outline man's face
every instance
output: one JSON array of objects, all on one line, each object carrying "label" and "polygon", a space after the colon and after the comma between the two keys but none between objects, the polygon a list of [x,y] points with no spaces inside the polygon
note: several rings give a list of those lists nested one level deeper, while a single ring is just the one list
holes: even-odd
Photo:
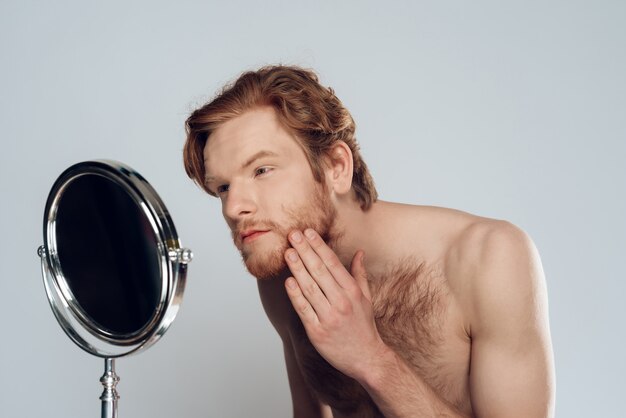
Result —
[{"label": "man's face", "polygon": [[305,154],[291,134],[281,125],[274,110],[269,107],[258,107],[226,122],[213,131],[204,149],[204,156],[207,186],[220,197],[222,204],[222,213],[231,230],[234,243],[241,253],[247,268],[251,274],[260,279],[275,277],[287,269],[283,256],[284,252],[289,246],[287,235],[293,229],[314,228],[327,242],[331,240],[335,211],[325,186],[315,181]]}]

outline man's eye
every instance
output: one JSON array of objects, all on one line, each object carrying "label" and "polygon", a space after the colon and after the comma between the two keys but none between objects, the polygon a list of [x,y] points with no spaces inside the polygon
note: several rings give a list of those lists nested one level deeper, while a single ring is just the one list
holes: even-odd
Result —
[{"label": "man's eye", "polygon": [[228,191],[229,187],[229,185],[219,185],[216,190],[217,194],[220,194]]},{"label": "man's eye", "polygon": [[270,171],[272,169],[268,167],[260,167],[255,170],[255,176],[262,175]]}]

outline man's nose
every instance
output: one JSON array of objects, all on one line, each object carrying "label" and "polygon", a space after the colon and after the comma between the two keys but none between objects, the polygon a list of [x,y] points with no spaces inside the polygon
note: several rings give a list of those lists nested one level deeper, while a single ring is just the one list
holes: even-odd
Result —
[{"label": "man's nose", "polygon": [[243,184],[231,184],[224,202],[223,203],[223,213],[229,220],[238,221],[254,214],[257,209],[256,200],[252,192]]}]

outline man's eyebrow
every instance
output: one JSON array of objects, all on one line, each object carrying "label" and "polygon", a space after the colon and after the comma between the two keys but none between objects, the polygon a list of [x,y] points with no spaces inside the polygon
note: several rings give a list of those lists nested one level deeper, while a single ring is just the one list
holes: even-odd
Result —
[{"label": "man's eyebrow", "polygon": [[[279,155],[274,152],[266,150],[262,150],[254,154],[247,160],[241,165],[241,169],[244,169],[253,164],[257,160],[264,157],[275,157]],[[207,175],[204,180],[206,184],[216,179],[216,176]]]},{"label": "man's eyebrow", "polygon": [[241,168],[244,169],[251,165],[258,159],[271,156],[274,157],[279,155],[271,151],[263,150],[258,152],[253,155],[243,164],[242,164]]}]

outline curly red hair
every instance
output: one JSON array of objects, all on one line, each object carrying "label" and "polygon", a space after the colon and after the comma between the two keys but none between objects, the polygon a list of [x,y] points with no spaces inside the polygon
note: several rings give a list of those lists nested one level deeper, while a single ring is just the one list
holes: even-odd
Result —
[{"label": "curly red hair", "polygon": [[353,118],[331,89],[321,85],[316,74],[312,71],[297,67],[277,65],[264,67],[256,71],[250,71],[243,74],[233,83],[228,85],[211,101],[193,112],[186,121],[186,130],[187,136],[183,152],[184,165],[187,175],[208,193],[214,195],[205,185],[203,150],[210,135],[219,125],[257,106],[269,105],[274,108],[282,124],[292,132],[305,152],[316,181],[321,182],[323,178],[322,158],[338,140],[345,142],[351,150],[353,157],[353,172],[352,187],[362,209],[366,211],[377,199],[377,192],[372,178],[366,165],[362,159],[355,136],[355,124]]}]

